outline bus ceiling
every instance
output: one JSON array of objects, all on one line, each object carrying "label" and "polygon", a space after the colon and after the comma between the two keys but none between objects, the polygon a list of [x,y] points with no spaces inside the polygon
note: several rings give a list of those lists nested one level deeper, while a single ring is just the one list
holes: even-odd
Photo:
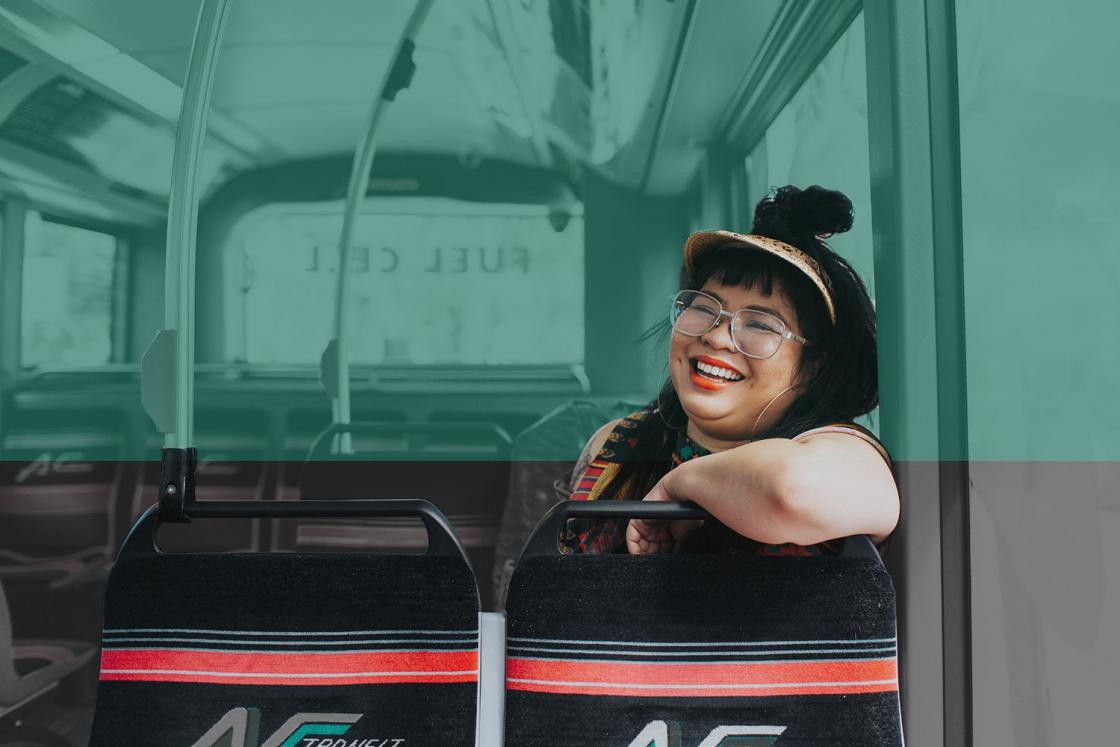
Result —
[{"label": "bus ceiling", "polygon": [[[502,0],[437,2],[417,40],[415,81],[383,124],[370,191],[490,199],[470,185],[503,183],[507,179],[469,178],[470,169],[505,170],[510,179],[535,185],[517,199],[493,194],[500,202],[556,202],[555,188],[532,171],[572,183],[588,168],[621,185],[653,194],[678,194],[690,187],[706,150],[716,141],[730,102],[706,91],[742,90],[781,2],[519,3]],[[131,224],[159,223],[166,205],[174,131],[198,3],[150,3],[139,0],[11,0],[0,5],[0,44],[12,64],[0,60],[0,158],[9,191],[35,192],[41,201],[77,201],[49,179],[56,170],[85,178],[82,191],[89,211]],[[345,2],[331,15],[301,0],[240,0],[232,6],[217,70],[201,175],[203,205],[223,185],[242,176],[283,167],[347,162],[360,135],[374,85],[387,66],[413,4]],[[706,44],[715,29],[742,28],[734,49]],[[52,120],[40,128],[21,126],[32,114]],[[136,154],[132,160],[120,158],[122,148]],[[122,162],[138,166],[122,173]]]}]

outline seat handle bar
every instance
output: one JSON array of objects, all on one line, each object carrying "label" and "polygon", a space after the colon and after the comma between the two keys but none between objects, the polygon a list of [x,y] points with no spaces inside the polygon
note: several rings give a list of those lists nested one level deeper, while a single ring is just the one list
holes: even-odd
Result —
[{"label": "seat handle bar", "polygon": [[[561,554],[559,539],[567,521],[573,518],[610,518],[671,520],[688,519],[712,519],[711,514],[693,502],[631,501],[600,501],[571,500],[558,503],[540,520],[523,549],[518,562],[537,556],[553,556]],[[872,559],[882,566],[882,559],[868,535],[854,535],[844,538],[841,553],[845,557],[858,557]]]},{"label": "seat handle bar", "polygon": [[[444,556],[460,559],[470,565],[466,552],[446,516],[431,501],[415,498],[382,498],[376,499],[330,499],[310,501],[197,501],[188,508],[188,519],[327,518],[414,517],[423,521],[428,537],[427,555]],[[145,512],[132,528],[122,545],[117,557],[143,553],[161,553],[156,536],[160,522],[157,505]]]}]

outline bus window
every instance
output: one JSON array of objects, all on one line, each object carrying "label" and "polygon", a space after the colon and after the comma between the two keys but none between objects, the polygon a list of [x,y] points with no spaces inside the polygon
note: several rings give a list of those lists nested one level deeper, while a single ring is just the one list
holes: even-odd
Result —
[{"label": "bus window", "polygon": [[58,223],[45,219],[37,212],[29,211],[26,218],[21,325],[21,364],[25,367],[48,366],[84,366],[102,364],[112,361],[112,342],[114,278],[118,247],[116,236],[94,230]]},{"label": "bus window", "polygon": [[[819,184],[841,190],[851,198],[856,217],[850,232],[829,239],[830,246],[849,260],[862,277],[874,300],[874,280],[866,71],[865,38],[863,16],[861,12],[835,43],[818,66],[781,111],[745,159],[749,199],[746,204],[753,205],[775,186],[786,184]],[[860,421],[878,434],[878,413],[878,408]]]},{"label": "bus window", "polygon": [[1102,744],[1114,741],[1120,721],[1112,705],[1120,701],[1120,489],[1119,407],[1115,396],[1120,345],[1115,333],[1120,256],[1116,249],[1115,206],[1120,198],[1120,152],[1116,140],[1120,95],[1112,73],[1120,64],[1114,33],[1120,12],[1115,4],[1092,0],[1058,4],[1033,0],[1013,5],[984,0],[956,4],[965,326],[967,349],[969,479],[971,484],[972,615],[975,743],[989,745]]},{"label": "bus window", "polygon": [[[354,321],[350,360],[359,365],[423,365],[582,364],[584,345],[583,264],[583,218],[577,204],[562,228],[550,218],[547,206],[466,202],[443,198],[370,198],[356,228],[350,315]],[[337,242],[342,220],[341,203],[269,205],[246,214],[232,232],[224,278],[230,329],[228,358],[261,365],[316,364],[330,333],[338,264]]]}]

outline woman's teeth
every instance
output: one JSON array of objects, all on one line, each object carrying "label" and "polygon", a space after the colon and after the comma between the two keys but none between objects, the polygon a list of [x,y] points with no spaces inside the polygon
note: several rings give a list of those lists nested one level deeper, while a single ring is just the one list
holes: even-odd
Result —
[{"label": "woman's teeth", "polygon": [[727,381],[737,381],[743,379],[742,375],[728,369],[708,364],[700,361],[696,361],[695,365],[698,371],[710,377]]}]

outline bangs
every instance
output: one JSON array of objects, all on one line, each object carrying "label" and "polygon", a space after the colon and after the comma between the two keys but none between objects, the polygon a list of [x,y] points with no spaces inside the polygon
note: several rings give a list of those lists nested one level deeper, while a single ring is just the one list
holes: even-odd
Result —
[{"label": "bangs", "polygon": [[728,286],[735,286],[758,291],[766,296],[773,296],[776,290],[790,302],[806,337],[818,340],[829,327],[827,309],[818,289],[808,277],[790,263],[763,251],[745,249],[743,245],[730,244],[708,252],[698,261],[692,277],[687,279],[686,287],[697,291],[710,280]]}]

